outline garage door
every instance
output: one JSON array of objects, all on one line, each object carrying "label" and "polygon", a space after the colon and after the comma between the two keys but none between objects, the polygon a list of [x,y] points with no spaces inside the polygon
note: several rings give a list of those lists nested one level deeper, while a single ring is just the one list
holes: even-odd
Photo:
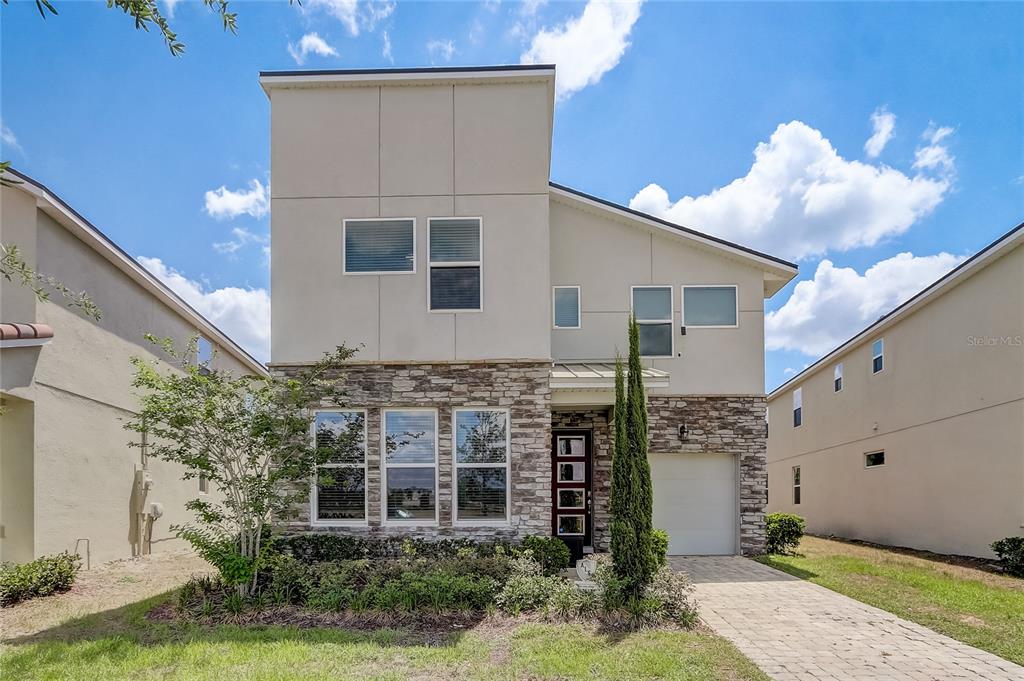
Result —
[{"label": "garage door", "polygon": [[738,514],[735,458],[731,455],[715,454],[651,454],[650,458],[654,497],[654,526],[669,533],[669,555],[724,555],[736,553]]}]

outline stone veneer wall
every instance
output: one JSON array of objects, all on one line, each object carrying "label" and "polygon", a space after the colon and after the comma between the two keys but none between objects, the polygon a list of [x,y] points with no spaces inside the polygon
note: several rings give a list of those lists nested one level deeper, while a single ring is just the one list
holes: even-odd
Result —
[{"label": "stone veneer wall", "polygon": [[551,414],[552,429],[581,429],[592,430],[592,462],[593,542],[596,550],[606,552],[610,550],[610,507],[612,448],[612,438],[610,409],[589,409],[578,411],[556,411]]},{"label": "stone veneer wall", "polygon": [[[299,515],[286,528],[291,531],[321,531],[351,534],[396,535],[415,533],[419,536],[488,538],[516,538],[536,534],[550,534],[551,487],[549,363],[483,362],[455,363],[352,364],[333,377],[343,382],[348,399],[345,406],[367,409],[368,432],[367,455],[367,491],[369,514],[366,526],[310,527],[309,504],[303,504]],[[510,409],[511,475],[510,524],[490,526],[453,526],[453,468],[452,445],[453,409],[457,407],[501,407]],[[439,522],[437,526],[389,526],[382,521],[381,458],[381,409],[386,408],[430,407],[438,409],[438,488]],[[279,374],[294,374],[299,368],[292,366],[276,366],[271,369]]]},{"label": "stone veneer wall", "polygon": [[[765,509],[767,498],[766,442],[767,435],[766,400],[764,396],[671,396],[649,395],[649,433],[652,453],[670,453],[684,456],[705,453],[729,453],[737,455],[739,463],[740,549],[745,556],[763,553],[765,542]],[[681,440],[677,428],[684,423],[688,429],[685,439]]]}]

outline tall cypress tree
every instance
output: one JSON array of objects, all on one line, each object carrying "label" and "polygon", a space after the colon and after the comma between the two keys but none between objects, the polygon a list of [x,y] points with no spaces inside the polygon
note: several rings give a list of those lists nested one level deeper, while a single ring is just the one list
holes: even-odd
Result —
[{"label": "tall cypress tree", "polygon": [[633,571],[636,550],[635,533],[632,526],[630,508],[634,491],[633,486],[634,476],[632,468],[632,460],[628,454],[626,425],[627,421],[627,410],[624,369],[621,357],[617,355],[615,369],[615,405],[613,414],[614,422],[610,507],[611,517],[611,547],[614,571],[622,578],[627,578]]}]

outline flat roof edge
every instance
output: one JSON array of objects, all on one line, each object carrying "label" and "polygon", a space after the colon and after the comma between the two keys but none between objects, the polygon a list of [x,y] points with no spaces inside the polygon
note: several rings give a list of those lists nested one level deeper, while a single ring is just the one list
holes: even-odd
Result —
[{"label": "flat roof edge", "polygon": [[531,71],[555,71],[555,64],[509,64],[505,65],[477,66],[421,67],[397,68],[341,69],[299,70],[271,70],[259,72],[260,78],[269,77],[282,77],[343,75],[404,75],[469,73],[474,74]]}]

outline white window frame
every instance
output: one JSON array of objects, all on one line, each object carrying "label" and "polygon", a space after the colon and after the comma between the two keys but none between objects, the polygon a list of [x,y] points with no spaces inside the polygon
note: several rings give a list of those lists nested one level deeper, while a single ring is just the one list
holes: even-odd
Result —
[{"label": "white window frame", "polygon": [[[792,396],[793,404],[792,402],[793,426],[795,428],[802,427],[803,423],[802,400],[802,386],[793,390]],[[800,410],[800,424],[795,423],[797,410]]]},{"label": "white window frame", "polygon": [[[885,371],[886,366],[885,353],[885,344],[884,337],[875,338],[871,343],[871,374],[876,375]],[[877,358],[882,358],[882,367],[877,371],[874,370],[874,363]],[[881,343],[881,352],[876,355],[874,351],[874,345],[877,343]]]},{"label": "white window frame", "polygon": [[[512,500],[511,489],[511,414],[509,408],[481,407],[461,407],[453,409],[452,416],[452,454],[453,472],[452,476],[453,494],[452,502],[453,526],[480,526],[501,527],[510,526],[511,504]],[[488,411],[505,413],[506,422],[506,449],[504,466],[506,473],[506,511],[504,519],[489,519],[459,520],[458,515],[458,469],[463,468],[499,468],[503,466],[490,463],[458,463],[457,458],[457,413],[462,412],[475,412],[477,411]]]},{"label": "white window frame", "polygon": [[[363,275],[374,276],[410,275],[416,274],[418,257],[417,228],[417,222],[415,217],[387,217],[359,218],[349,218],[343,219],[342,242],[342,276],[359,276]],[[347,267],[347,256],[346,252],[347,236],[347,228],[349,223],[370,222],[383,222],[386,221],[412,221],[413,235],[412,271],[383,271],[361,272],[348,272]]]},{"label": "white window frame", "polygon": [[[585,511],[586,507],[586,488],[574,488],[564,487],[556,490],[556,508],[560,511],[564,510],[573,511]],[[582,505],[578,506],[562,506],[560,496],[561,492],[567,492],[582,493],[583,497]]]},{"label": "white window frame", "polygon": [[[380,439],[381,485],[381,524],[391,526],[407,526],[434,527],[439,525],[440,494],[439,485],[439,414],[437,408],[427,407],[389,407],[381,410]],[[386,457],[386,415],[390,412],[430,412],[434,414],[434,460],[432,464],[418,463],[408,463],[388,464]],[[388,488],[387,481],[387,473],[390,468],[427,468],[432,467],[434,471],[435,511],[434,520],[399,520],[389,519],[387,515]]]},{"label": "white window frame", "polygon": [[[802,505],[802,475],[801,466],[793,466],[791,470],[791,479],[792,493],[791,497],[793,505]],[[798,502],[796,497],[799,491],[800,499]],[[800,476],[800,482],[797,482],[797,476]]]},{"label": "white window frame", "polygon": [[[671,358],[675,357],[675,337],[674,302],[674,286],[670,285],[635,285],[630,287],[630,312],[633,313],[634,307],[634,291],[637,289],[668,289],[670,294],[670,316],[668,320],[670,328],[670,334],[671,350],[669,355],[642,355],[642,357],[654,359],[663,358]],[[646,324],[653,325],[666,323],[666,319],[636,319],[638,324]]]},{"label": "white window frame", "polygon": [[[842,392],[845,386],[844,373],[844,367],[842,362],[841,362],[834,365],[833,378],[833,389],[834,393]],[[836,380],[839,380],[839,388],[836,390]]]},{"label": "white window frame", "polygon": [[[582,309],[581,286],[577,285],[554,285],[552,288],[552,328],[560,330],[567,329],[582,329]],[[556,299],[555,294],[558,289],[575,289],[577,298],[577,324],[574,326],[560,326],[557,324],[556,307]]]},{"label": "white window frame", "polygon": [[[484,311],[484,233],[482,216],[449,216],[447,217],[431,217],[427,219],[427,298],[426,302],[428,312],[434,314],[477,313]],[[480,300],[478,308],[433,310],[431,306],[431,273],[435,266],[431,259],[430,246],[431,242],[430,235],[432,221],[441,221],[442,220],[477,220],[479,224],[479,261],[460,261],[439,263],[436,267],[441,268],[470,267],[478,267],[480,274]]]},{"label": "white window frame", "polygon": [[[310,434],[314,447],[316,443],[316,415],[322,413],[346,413],[355,412],[363,414],[363,464],[339,463],[328,463],[320,465],[314,473],[310,493],[310,525],[317,527],[342,527],[367,526],[369,518],[369,506],[368,499],[369,495],[368,480],[368,413],[366,408],[325,408],[313,410],[314,418],[310,426]],[[333,519],[323,520],[319,519],[317,501],[319,468],[362,468],[364,479],[364,516],[363,520],[355,519]]]},{"label": "white window frame", "polygon": [[886,465],[886,461],[880,464],[870,465],[868,463],[868,456],[875,454],[882,454],[884,459],[886,452],[883,448],[882,450],[874,450],[866,452],[863,454],[864,468],[867,470],[884,467]]},{"label": "white window frame", "polygon": [[558,518],[575,518],[577,517],[581,519],[582,529],[580,532],[564,533],[561,532],[556,519],[556,536],[563,537],[584,537],[586,534],[586,513],[575,514],[571,513],[567,514],[563,514],[559,513]]},{"label": "white window frame", "polygon": [[[709,329],[731,329],[738,328],[740,320],[738,286],[737,284],[699,284],[695,285],[681,285],[681,301],[680,305],[681,313],[681,325],[686,328]],[[735,312],[736,323],[732,325],[690,325],[686,323],[685,310],[685,290],[689,288],[734,288]]]}]

